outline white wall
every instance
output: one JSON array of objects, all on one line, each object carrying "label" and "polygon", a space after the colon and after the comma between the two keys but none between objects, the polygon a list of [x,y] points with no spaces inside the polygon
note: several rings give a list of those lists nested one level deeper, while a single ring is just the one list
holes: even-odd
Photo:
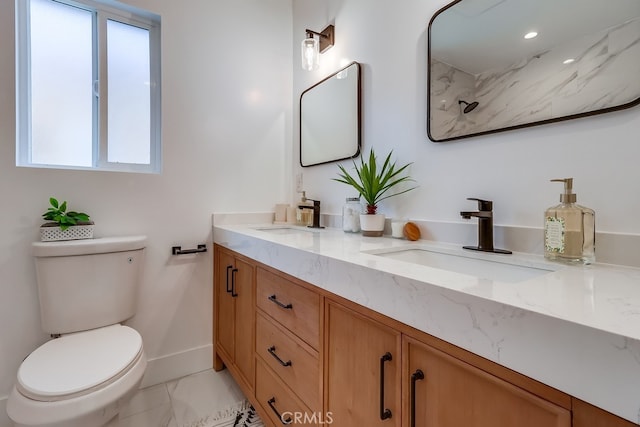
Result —
[{"label": "white wall", "polygon": [[27,354],[48,338],[40,330],[35,276],[29,244],[37,239],[41,213],[47,208],[49,195],[69,201],[74,208],[92,214],[98,235],[146,234],[149,238],[145,279],[141,290],[138,314],[130,323],[141,332],[148,357],[158,361],[152,372],[157,378],[191,372],[205,363],[210,366],[212,324],[212,253],[198,256],[170,257],[170,247],[176,243],[188,248],[211,240],[211,213],[216,212],[267,210],[290,196],[291,156],[291,35],[292,21],[291,0],[129,0],[131,4],[162,15],[163,173],[155,175],[15,168],[14,57],[14,0],[0,0],[0,198],[4,210],[0,255],[0,408],[14,381],[18,365]]},{"label": "white wall", "polygon": [[[447,0],[405,0],[398,2],[383,0],[294,0],[294,118],[298,113],[298,97],[303,90],[338,68],[342,57],[363,63],[363,140],[366,153],[372,145],[381,154],[393,149],[399,162],[414,162],[411,173],[421,188],[381,203],[380,211],[388,215],[427,220],[461,222],[458,211],[476,208],[466,197],[478,197],[494,200],[495,224],[541,228],[543,212],[546,208],[559,202],[560,186],[549,182],[550,178],[575,177],[574,187],[578,195],[578,202],[595,209],[598,231],[640,234],[640,222],[634,212],[640,211],[640,198],[638,194],[640,146],[637,135],[640,124],[640,108],[566,122],[447,143],[431,143],[426,136],[426,99],[427,27],[432,14],[446,4]],[[346,185],[331,181],[338,171],[335,164],[295,169],[303,172],[306,195],[322,200],[323,212],[338,214],[346,196],[353,194]],[[299,45],[306,27],[319,32],[327,23],[336,23],[336,45],[321,56],[321,70],[305,73],[299,66]],[[298,150],[298,126],[294,124],[294,147]]]},{"label": "white wall", "polygon": [[[211,342],[211,256],[173,258],[168,255],[173,243],[188,247],[210,240],[211,212],[268,210],[277,202],[290,201],[294,188],[292,175],[302,170],[307,195],[323,201],[323,211],[338,214],[346,196],[354,194],[344,185],[331,181],[338,171],[335,164],[302,168],[298,167],[298,105],[300,92],[338,68],[343,59],[360,61],[363,66],[363,138],[365,151],[374,146],[381,154],[393,148],[399,162],[414,162],[411,173],[421,188],[381,204],[381,211],[390,216],[459,222],[458,211],[475,208],[466,196],[494,199],[495,223],[540,228],[544,209],[557,201],[561,189],[548,179],[573,175],[580,202],[596,210],[598,230],[640,235],[638,186],[640,145],[635,136],[640,125],[639,108],[601,116],[436,145],[426,138],[426,32],[429,19],[447,0],[294,0],[130,0],[131,4],[162,15],[164,165],[162,175],[148,175],[15,168],[13,0],[0,0],[0,197],[5,225],[0,243],[0,398],[8,393],[21,359],[47,337],[40,332],[35,279],[28,245],[37,238],[37,227],[50,195],[65,199],[94,217],[99,235],[142,233],[149,235],[147,269],[137,316],[130,323],[142,332],[148,356],[165,366],[163,360],[189,360],[188,354],[209,354]],[[329,23],[336,24],[336,45],[322,56],[323,63],[317,72],[303,72],[299,65],[299,45],[306,27],[319,32]],[[167,363],[173,370],[192,369],[194,364]]]}]

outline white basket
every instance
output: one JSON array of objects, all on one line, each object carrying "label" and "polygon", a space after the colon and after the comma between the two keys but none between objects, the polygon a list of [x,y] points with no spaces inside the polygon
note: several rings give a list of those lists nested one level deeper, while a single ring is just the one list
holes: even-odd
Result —
[{"label": "white basket", "polygon": [[40,227],[40,233],[41,241],[61,241],[68,240],[89,239],[93,238],[94,224],[88,224],[86,225],[79,225],[71,226],[64,231],[58,226]]}]

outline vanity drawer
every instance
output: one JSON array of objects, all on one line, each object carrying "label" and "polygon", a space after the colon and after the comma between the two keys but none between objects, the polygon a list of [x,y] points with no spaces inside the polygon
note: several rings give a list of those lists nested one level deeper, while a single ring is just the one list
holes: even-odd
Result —
[{"label": "vanity drawer", "polygon": [[256,385],[255,392],[257,400],[274,425],[279,426],[290,424],[313,426],[317,426],[319,414],[311,412],[305,405],[288,390],[282,381],[275,376],[262,362],[260,358],[256,358]]},{"label": "vanity drawer", "polygon": [[271,321],[258,312],[256,316],[256,352],[262,359],[290,388],[296,395],[302,399],[307,406],[317,409],[321,407],[320,400],[320,385],[321,381],[318,355],[314,350],[303,344],[282,327]]},{"label": "vanity drawer", "polygon": [[257,306],[315,349],[319,349],[320,295],[314,292],[286,279],[262,269],[257,268],[257,285],[256,296]]}]

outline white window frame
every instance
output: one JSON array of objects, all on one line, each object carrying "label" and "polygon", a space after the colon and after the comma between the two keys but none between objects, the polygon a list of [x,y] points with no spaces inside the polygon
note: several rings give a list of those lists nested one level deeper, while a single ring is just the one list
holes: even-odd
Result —
[{"label": "white window frame", "polygon": [[[161,173],[161,76],[160,39],[160,17],[115,1],[71,0],[54,0],[54,1],[93,12],[93,74],[94,88],[93,111],[93,139],[92,143],[93,159],[91,167],[42,164],[31,163],[31,103],[29,19],[30,0],[16,0],[16,165],[27,167],[151,173]],[[107,124],[108,110],[108,71],[106,51],[107,42],[106,29],[108,20],[112,20],[149,30],[150,51],[150,164],[117,163],[108,161],[108,128]]]}]

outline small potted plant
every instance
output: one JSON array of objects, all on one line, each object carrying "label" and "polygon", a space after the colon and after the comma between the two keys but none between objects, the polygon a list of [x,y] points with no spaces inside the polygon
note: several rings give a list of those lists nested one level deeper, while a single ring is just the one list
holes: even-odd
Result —
[{"label": "small potted plant", "polygon": [[43,219],[50,221],[43,224],[40,228],[41,241],[59,241],[64,240],[87,239],[93,238],[93,233],[94,223],[89,219],[89,215],[83,212],[67,211],[67,202],[65,201],[60,204],[57,199],[51,197],[49,200],[51,206],[42,215]]},{"label": "small potted plant", "polygon": [[400,176],[411,163],[397,168],[395,162],[391,162],[392,150],[387,156],[380,169],[374,150],[371,149],[367,162],[362,155],[360,166],[353,162],[356,175],[350,175],[342,165],[338,165],[340,171],[339,178],[334,178],[335,181],[350,185],[365,199],[367,212],[360,215],[361,227],[364,236],[383,236],[385,216],[377,213],[377,204],[381,201],[390,197],[405,193],[417,187],[413,187],[389,194],[389,190],[399,184],[414,180],[407,176]]}]

